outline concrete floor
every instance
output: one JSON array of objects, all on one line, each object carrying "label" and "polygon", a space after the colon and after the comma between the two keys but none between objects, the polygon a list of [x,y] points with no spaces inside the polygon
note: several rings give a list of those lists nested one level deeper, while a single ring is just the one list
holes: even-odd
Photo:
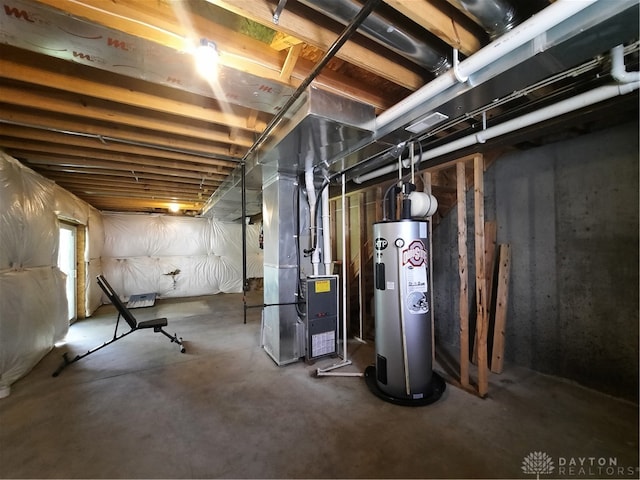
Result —
[{"label": "concrete floor", "polygon": [[[184,338],[188,353],[180,354],[176,345],[149,331],[137,332],[71,366],[55,379],[51,377],[65,349],[80,354],[112,336],[115,314],[112,306],[102,306],[92,318],[73,324],[65,346],[54,349],[25,377],[14,384],[10,396],[0,401],[0,477],[5,478],[536,478],[535,468],[540,472],[539,478],[638,478],[638,406],[582,388],[567,382],[508,365],[504,374],[491,377],[490,397],[482,399],[449,385],[441,401],[426,407],[401,407],[383,402],[368,391],[362,377],[313,377],[317,367],[327,367],[338,360],[326,358],[312,366],[302,362],[278,368],[260,347],[260,309],[249,310],[248,323],[244,325],[241,294],[223,294],[210,297],[159,301],[155,307],[133,310],[139,320],[163,316],[169,317],[169,330]],[[372,345],[350,344],[354,365],[338,371],[361,371],[374,360]],[[534,451],[551,457],[552,474],[531,466],[523,472],[523,460]],[[250,293],[248,304],[262,303],[260,293]]]}]

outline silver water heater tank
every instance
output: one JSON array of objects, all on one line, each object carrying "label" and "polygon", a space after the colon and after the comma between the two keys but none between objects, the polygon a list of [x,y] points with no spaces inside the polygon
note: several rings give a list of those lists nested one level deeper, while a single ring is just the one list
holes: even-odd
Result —
[{"label": "silver water heater tank", "polygon": [[402,219],[374,223],[373,228],[375,242],[374,258],[375,346],[376,354],[375,365],[365,370],[365,378],[371,391],[384,400],[403,405],[427,405],[439,399],[445,388],[444,380],[433,371],[432,360],[431,301],[429,234],[428,221]]}]

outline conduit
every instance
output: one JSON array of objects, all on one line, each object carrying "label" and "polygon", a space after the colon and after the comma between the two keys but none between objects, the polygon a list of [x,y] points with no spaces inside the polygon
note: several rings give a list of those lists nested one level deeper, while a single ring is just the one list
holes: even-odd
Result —
[{"label": "conduit", "polygon": [[[606,85],[567,99],[517,118],[486,129],[478,133],[467,136],[426,152],[412,159],[413,163],[428,160],[472,146],[500,136],[559,116],[618,96],[630,93],[640,88],[640,81],[633,82],[617,85]],[[394,172],[397,167],[393,164],[354,178],[354,182],[359,184],[374,178]],[[404,160],[403,165],[404,169],[410,167],[409,160]]]}]

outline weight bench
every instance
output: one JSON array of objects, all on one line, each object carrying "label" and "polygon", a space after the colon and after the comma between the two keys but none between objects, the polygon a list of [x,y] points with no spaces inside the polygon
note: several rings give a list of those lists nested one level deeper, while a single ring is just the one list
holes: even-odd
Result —
[{"label": "weight bench", "polygon": [[[68,352],[63,353],[63,362],[51,376],[57,377],[61,372],[66,367],[132,333],[139,330],[150,329],[157,333],[161,333],[168,338],[173,343],[177,343],[180,347],[181,354],[186,352],[185,348],[182,342],[182,338],[178,338],[176,334],[172,335],[169,334],[162,328],[167,326],[168,322],[166,318],[160,318],[139,322],[121,300],[115,291],[103,276],[99,275],[96,280],[98,284],[118,311],[118,315],[113,338],[101,345],[71,359],[68,358]],[[119,321],[122,316],[131,329],[126,332],[118,335],[118,331]]]}]

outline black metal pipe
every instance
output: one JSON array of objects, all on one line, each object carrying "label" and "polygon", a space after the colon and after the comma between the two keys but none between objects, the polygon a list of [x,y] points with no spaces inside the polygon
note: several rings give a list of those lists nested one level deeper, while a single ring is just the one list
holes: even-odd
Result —
[{"label": "black metal pipe", "polygon": [[244,325],[247,321],[246,314],[246,292],[248,291],[247,268],[247,252],[246,237],[247,239],[246,230],[246,182],[245,178],[246,168],[246,163],[242,161],[241,166],[241,206],[242,214],[241,218],[242,222],[242,275],[243,281],[242,285],[244,310]]},{"label": "black metal pipe", "polygon": [[302,305],[307,303],[303,301],[298,301],[300,302],[292,302],[276,303],[264,304],[245,305],[245,308],[263,308],[277,306],[298,305]]},{"label": "black metal pipe", "polygon": [[267,126],[243,157],[243,162],[246,161],[255,150],[264,143],[271,132],[279,123],[290,108],[338,51],[349,39],[368,16],[380,2],[382,0],[368,0],[367,2],[340,35],[329,48],[323,57],[314,67],[310,73],[291,96],[279,112],[275,115]]},{"label": "black metal pipe", "polygon": [[247,266],[247,247],[246,242],[247,236],[246,219],[247,215],[246,208],[246,182],[245,178],[246,168],[244,161],[241,165],[241,199],[242,221],[242,252],[243,274],[243,292],[248,291]]},{"label": "black metal pipe", "polygon": [[[256,140],[242,158],[242,175],[241,184],[242,194],[243,246],[243,289],[244,323],[247,321],[246,312],[248,307],[246,303],[246,289],[247,285],[246,276],[246,232],[245,217],[246,213],[245,168],[246,162],[256,149],[260,147],[266,140],[272,131],[280,122],[291,107],[337,52],[356,31],[361,24],[380,2],[382,0],[368,0],[366,3],[341,34],[328,49],[326,53],[292,95],[281,109],[272,119],[265,129]],[[272,305],[263,305],[266,307]]]}]

